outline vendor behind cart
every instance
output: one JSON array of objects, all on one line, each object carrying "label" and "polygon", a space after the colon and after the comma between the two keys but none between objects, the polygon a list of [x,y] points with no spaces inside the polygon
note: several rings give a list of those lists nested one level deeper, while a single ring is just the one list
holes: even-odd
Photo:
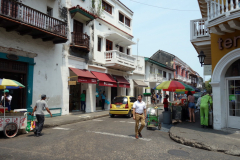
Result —
[{"label": "vendor behind cart", "polygon": [[[1,105],[7,107],[9,112],[10,110],[11,112],[11,105],[12,97],[13,96],[9,95],[9,90],[5,89],[3,92],[5,93],[5,95],[1,97]],[[5,102],[5,104],[3,103]],[[5,98],[5,101],[4,100]]]}]

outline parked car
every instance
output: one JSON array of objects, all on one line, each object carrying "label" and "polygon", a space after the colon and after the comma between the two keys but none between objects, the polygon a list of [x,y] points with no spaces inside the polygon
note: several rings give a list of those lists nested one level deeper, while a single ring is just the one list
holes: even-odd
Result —
[{"label": "parked car", "polygon": [[201,97],[202,93],[201,92],[197,92],[194,94],[193,95],[195,98],[195,103],[197,103],[198,98]]},{"label": "parked car", "polygon": [[112,118],[116,115],[127,115],[130,119],[132,116],[132,108],[135,101],[136,101],[138,100],[134,97],[128,96],[118,96],[113,99],[111,104],[110,105],[110,111],[109,113]]}]

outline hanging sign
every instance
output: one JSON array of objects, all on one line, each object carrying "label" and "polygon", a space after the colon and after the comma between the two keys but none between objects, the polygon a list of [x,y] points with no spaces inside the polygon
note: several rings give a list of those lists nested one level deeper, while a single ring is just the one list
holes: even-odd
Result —
[{"label": "hanging sign", "polygon": [[204,65],[204,75],[212,75],[212,65]]},{"label": "hanging sign", "polygon": [[75,81],[68,81],[68,85],[76,85],[78,83]]}]

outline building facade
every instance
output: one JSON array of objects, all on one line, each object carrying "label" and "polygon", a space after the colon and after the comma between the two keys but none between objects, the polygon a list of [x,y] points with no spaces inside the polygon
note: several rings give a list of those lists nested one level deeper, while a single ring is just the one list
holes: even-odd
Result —
[{"label": "building facade", "polygon": [[240,67],[240,52],[239,45],[240,23],[239,19],[240,15],[238,11],[240,10],[239,2],[234,0],[225,1],[215,0],[198,0],[202,17],[201,19],[193,20],[190,22],[191,26],[191,42],[195,48],[198,54],[202,51],[205,55],[204,65],[212,65],[212,77],[211,81],[213,96],[213,123],[214,129],[221,129],[226,127],[235,128],[240,128],[240,116],[239,89],[238,85],[240,78]]},{"label": "building facade", "polygon": [[203,81],[202,77],[187,64],[180,59],[176,55],[174,59],[173,67],[175,70],[174,75],[174,79],[180,81],[184,82],[185,83],[201,90],[202,90],[202,87]]}]

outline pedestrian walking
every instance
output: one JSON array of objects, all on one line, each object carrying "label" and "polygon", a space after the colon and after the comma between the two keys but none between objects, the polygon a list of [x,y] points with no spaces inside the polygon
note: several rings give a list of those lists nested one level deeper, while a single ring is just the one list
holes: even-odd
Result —
[{"label": "pedestrian walking", "polygon": [[162,93],[160,93],[160,99],[159,97],[160,100],[160,104],[162,100]]},{"label": "pedestrian walking", "polygon": [[207,94],[202,97],[201,98],[200,111],[201,127],[203,128],[208,126],[208,122],[209,106],[213,105],[212,104],[212,99],[209,93]]},{"label": "pedestrian walking", "polygon": [[157,101],[157,105],[159,102],[160,96],[158,92],[156,96]]},{"label": "pedestrian walking", "polygon": [[168,111],[168,100],[169,96],[167,95],[166,95],[163,101],[164,107],[164,111]]},{"label": "pedestrian walking", "polygon": [[80,97],[81,99],[81,111],[87,112],[86,111],[86,92],[84,89],[83,92]]},{"label": "pedestrian walking", "polygon": [[46,99],[46,95],[42,94],[44,95],[41,95],[41,100],[39,100],[37,101],[32,113],[32,117],[33,116],[35,111],[36,111],[36,116],[38,123],[37,121],[36,127],[34,133],[37,137],[41,136],[41,132],[43,128],[45,118],[44,115],[43,110],[44,112],[45,108],[52,118],[52,115],[45,100]]},{"label": "pedestrian walking", "polygon": [[[142,95],[138,95],[138,99],[135,103],[134,101],[133,108],[133,118],[135,121],[135,138],[138,139],[138,135],[140,137],[142,137],[142,136],[141,132],[145,125],[146,113],[146,106],[145,102],[142,101]],[[141,126],[139,129],[139,120],[141,122]]]},{"label": "pedestrian walking", "polygon": [[102,94],[101,93],[102,106],[102,110],[104,110],[105,102],[106,97],[105,92],[104,90]]},{"label": "pedestrian walking", "polygon": [[195,124],[195,114],[194,109],[195,111],[195,105],[194,101],[195,99],[191,91],[188,91],[188,100],[189,104],[188,102],[189,114],[189,122],[194,122]]}]

